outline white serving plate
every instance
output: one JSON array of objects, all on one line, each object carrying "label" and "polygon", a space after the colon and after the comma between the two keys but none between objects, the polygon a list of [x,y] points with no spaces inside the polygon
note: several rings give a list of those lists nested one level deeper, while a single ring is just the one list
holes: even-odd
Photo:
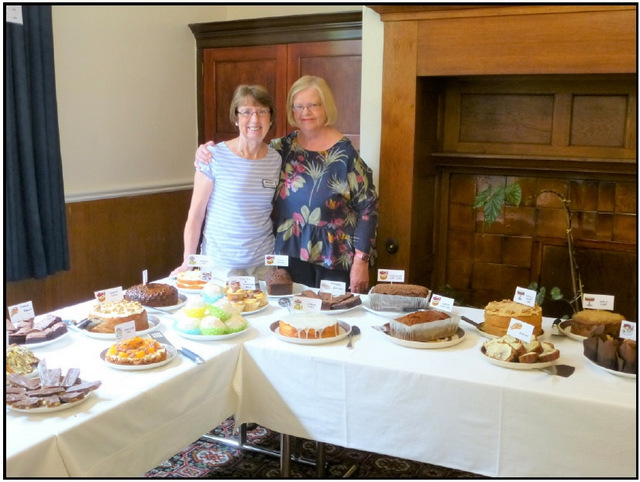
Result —
[{"label": "white serving plate", "polygon": [[343,321],[338,321],[339,325],[339,335],[331,338],[307,339],[296,338],[284,336],[279,333],[279,320],[270,324],[270,329],[278,339],[289,343],[305,345],[318,345],[332,343],[345,338],[351,331],[351,326]]},{"label": "white serving plate", "polygon": [[28,348],[31,349],[43,347],[59,341],[60,340],[64,339],[69,335],[69,331],[67,331],[67,332],[56,338],[42,342],[38,343],[24,343],[19,346],[23,346]]},{"label": "white serving plate", "polygon": [[175,347],[171,345],[167,345],[163,344],[163,345],[167,350],[167,358],[164,360],[156,363],[144,365],[121,365],[108,362],[105,358],[105,355],[109,348],[105,349],[100,353],[100,357],[108,367],[118,370],[127,371],[139,371],[152,369],[160,367],[169,363],[176,357],[177,351]]},{"label": "white serving plate", "polygon": [[269,295],[266,286],[266,282],[261,280],[259,283],[261,291],[265,292],[269,298],[283,298],[295,296],[300,294],[303,290],[309,289],[305,285],[298,283],[294,282],[292,286],[292,295]]},{"label": "white serving plate", "polygon": [[90,391],[83,399],[72,402],[66,403],[62,403],[58,406],[54,407],[38,407],[30,409],[25,409],[15,408],[11,406],[6,406],[12,411],[30,414],[36,414],[49,413],[56,412],[68,409],[78,405],[86,401],[91,395],[94,391]]},{"label": "white serving plate", "polygon": [[227,334],[219,335],[203,335],[187,333],[177,328],[177,321],[175,321],[173,325],[174,331],[180,336],[184,338],[196,341],[218,341],[227,340],[238,336],[243,334],[249,330],[250,326],[249,324],[244,330],[237,332]]},{"label": "white serving plate", "polygon": [[243,312],[239,314],[244,317],[245,315],[249,315],[258,313],[263,311],[269,307],[269,304],[267,304],[263,306],[258,308],[258,309],[251,311],[243,311]]},{"label": "white serving plate", "polygon": [[[326,314],[331,315],[336,315],[348,312],[353,310],[357,308],[363,304],[361,303],[360,305],[357,305],[349,308],[336,310],[320,310],[318,313]],[[316,293],[316,295],[319,291],[319,288],[311,288],[305,287],[305,290],[310,290]],[[363,301],[364,301],[361,294],[354,294],[360,297],[362,303]]]},{"label": "white serving plate", "polygon": [[558,328],[561,333],[574,340],[582,342],[586,337],[578,335],[572,333],[571,320],[564,320],[558,324]]},{"label": "white serving plate", "polygon": [[395,344],[406,347],[420,349],[437,349],[444,348],[456,345],[462,342],[466,333],[462,328],[458,328],[455,334],[450,337],[426,342],[403,340],[392,336],[386,332],[382,332],[387,340]]},{"label": "white serving plate", "polygon": [[[101,333],[93,332],[83,329],[73,328],[79,332],[88,337],[97,339],[110,340],[115,340],[116,338],[115,333]],[[153,315],[148,315],[149,328],[141,331],[136,331],[136,336],[141,336],[151,332],[158,328],[161,322],[159,318]]]},{"label": "white serving plate", "polygon": [[141,305],[149,312],[150,311],[162,313],[167,311],[171,312],[175,312],[181,308],[186,304],[187,298],[185,294],[180,294],[180,292],[178,296],[180,300],[179,304],[167,306],[161,306],[157,308],[145,305]]},{"label": "white serving plate", "polygon": [[531,363],[508,362],[492,358],[486,355],[484,347],[481,348],[481,353],[484,359],[495,365],[502,367],[507,368],[518,370],[535,370],[539,369],[546,368],[558,362],[559,358],[555,360],[547,362]]},{"label": "white serving plate", "polygon": [[584,358],[586,358],[588,362],[602,370],[616,376],[627,378],[636,379],[638,375],[634,374],[626,373],[620,371],[609,369],[599,365],[595,362],[586,357]]}]

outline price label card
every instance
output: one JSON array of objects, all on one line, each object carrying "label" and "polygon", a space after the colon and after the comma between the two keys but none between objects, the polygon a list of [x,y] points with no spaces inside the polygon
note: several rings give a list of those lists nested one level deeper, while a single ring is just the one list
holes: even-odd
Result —
[{"label": "price label card", "polygon": [[135,321],[131,321],[127,322],[116,325],[115,330],[116,341],[118,342],[129,339],[133,338],[136,334],[135,325]]},{"label": "price label card", "polygon": [[614,307],[614,296],[606,295],[595,294],[591,294],[583,293],[583,308],[588,309],[597,309],[613,311]]},{"label": "price label card", "polygon": [[109,289],[94,292],[95,298],[101,303],[109,301],[117,301],[122,300],[124,295],[122,287],[117,287]]},{"label": "price label card", "polygon": [[286,255],[265,255],[265,265],[270,266],[281,266],[288,267],[289,263],[289,257]]},{"label": "price label card", "polygon": [[453,309],[454,303],[454,299],[442,296],[437,294],[433,294],[429,303],[429,306],[446,312],[451,313]]},{"label": "price label card", "polygon": [[325,292],[329,293],[333,296],[339,296],[345,294],[346,290],[346,283],[337,281],[321,280],[319,290],[321,292]]},{"label": "price label card", "polygon": [[378,281],[391,282],[404,282],[404,270],[396,270],[378,269]]},{"label": "price label card", "polygon": [[148,283],[148,269],[147,271],[146,269],[142,271],[142,284],[145,285]]},{"label": "price label card", "polygon": [[197,267],[204,271],[211,272],[213,265],[213,259],[206,255],[190,255],[186,264],[190,267]]},{"label": "price label card", "polygon": [[526,343],[529,343],[533,334],[534,326],[516,319],[512,318],[510,321],[509,327],[506,333]]},{"label": "price label card", "polygon": [[298,312],[319,312],[321,309],[322,303],[321,299],[310,298],[297,296],[292,299],[292,309]]},{"label": "price label card", "polygon": [[255,277],[251,276],[231,276],[227,278],[228,284],[237,283],[240,285],[240,289],[247,290],[256,290],[256,281]]},{"label": "price label card", "polygon": [[24,321],[35,318],[35,315],[32,303],[32,301],[29,301],[8,307],[10,321],[15,324],[19,322]]},{"label": "price label card", "polygon": [[536,291],[520,287],[517,287],[514,296],[513,301],[532,307],[535,306],[536,295]]},{"label": "price label card", "polygon": [[620,338],[629,339],[635,341],[637,340],[637,323],[624,320],[623,319],[619,335]]}]

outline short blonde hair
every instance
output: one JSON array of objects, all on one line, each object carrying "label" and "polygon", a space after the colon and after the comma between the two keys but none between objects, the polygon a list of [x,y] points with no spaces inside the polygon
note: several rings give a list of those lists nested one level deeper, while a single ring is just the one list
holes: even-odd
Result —
[{"label": "short blonde hair", "polygon": [[273,120],[275,117],[275,107],[272,99],[266,88],[260,85],[247,85],[243,84],[238,86],[235,91],[229,109],[230,120],[234,125],[238,120],[238,116],[237,112],[238,106],[247,100],[249,100],[255,104],[269,108],[271,114],[269,119]]},{"label": "short blonde hair", "polygon": [[338,111],[331,89],[325,80],[321,77],[306,75],[297,80],[290,89],[287,98],[287,119],[290,125],[297,127],[293,113],[293,98],[300,92],[309,88],[315,89],[319,95],[326,117],[325,126],[334,125],[338,118]]}]

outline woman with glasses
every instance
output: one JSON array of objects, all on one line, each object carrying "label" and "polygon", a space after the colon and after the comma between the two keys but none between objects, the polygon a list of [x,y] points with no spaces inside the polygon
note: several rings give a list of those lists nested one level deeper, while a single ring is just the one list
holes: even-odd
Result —
[{"label": "woman with glasses", "polygon": [[[275,201],[275,253],[289,256],[289,270],[294,281],[317,288],[322,280],[343,281],[351,292],[364,293],[368,290],[370,257],[374,252],[378,214],[378,197],[372,178],[372,173],[350,141],[333,126],[337,120],[338,112],[331,90],[324,79],[314,76],[303,76],[292,85],[287,98],[287,121],[298,129],[284,137],[272,140],[271,144],[282,157],[282,168]],[[209,161],[207,144],[199,147],[196,155],[196,163]]]},{"label": "woman with glasses", "polygon": [[212,278],[223,285],[229,275],[254,276],[262,280],[268,268],[264,264],[265,255],[274,253],[274,236],[271,218],[273,200],[281,169],[281,155],[262,141],[270,130],[275,110],[272,99],[264,87],[252,85],[241,85],[236,88],[229,110],[230,121],[238,127],[238,136],[228,141],[208,146],[210,163],[196,165],[193,193],[184,232],[184,263],[173,271],[172,275],[188,269],[188,257],[198,252],[198,243],[202,234],[201,254],[210,256],[213,260]]}]

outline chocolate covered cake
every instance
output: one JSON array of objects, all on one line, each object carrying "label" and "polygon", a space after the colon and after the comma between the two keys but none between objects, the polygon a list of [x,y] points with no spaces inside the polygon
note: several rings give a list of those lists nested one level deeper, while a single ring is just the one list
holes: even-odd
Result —
[{"label": "chocolate covered cake", "polygon": [[153,307],[163,307],[176,305],[180,302],[178,292],[174,286],[162,283],[150,283],[132,286],[124,292],[124,299],[130,301],[136,301],[143,305]]}]

